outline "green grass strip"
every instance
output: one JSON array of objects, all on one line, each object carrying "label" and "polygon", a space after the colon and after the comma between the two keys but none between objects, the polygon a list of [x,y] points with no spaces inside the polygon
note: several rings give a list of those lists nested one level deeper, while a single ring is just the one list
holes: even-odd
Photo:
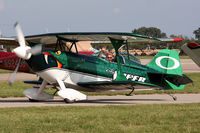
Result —
[{"label": "green grass strip", "polygon": [[146,133],[144,132],[153,133],[199,133],[200,129],[200,112],[199,114],[200,107],[200,103],[196,104],[176,104],[142,105],[120,106],[100,106],[96,107],[94,106],[80,107],[76,106],[56,107],[40,107],[18,108],[2,108],[0,111],[0,131],[4,133],[10,132],[21,133],[42,133],[57,132],[62,133],[66,132],[73,133]]},{"label": "green grass strip", "polygon": [[0,73],[9,73],[14,72],[10,70],[0,69]]}]

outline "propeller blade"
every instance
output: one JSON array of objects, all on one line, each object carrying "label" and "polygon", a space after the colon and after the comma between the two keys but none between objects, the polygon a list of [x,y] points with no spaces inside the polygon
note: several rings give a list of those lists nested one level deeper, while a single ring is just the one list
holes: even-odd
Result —
[{"label": "propeller blade", "polygon": [[41,53],[42,51],[42,44],[38,44],[38,45],[31,47],[31,49],[26,52],[29,52],[34,55],[37,55]]},{"label": "propeller blade", "polygon": [[22,58],[20,58],[18,62],[17,66],[14,72],[13,72],[9,81],[9,83],[10,87],[13,83],[15,79],[16,75],[16,74],[18,71],[20,65],[22,61]]},{"label": "propeller blade", "polygon": [[18,41],[20,45],[20,46],[25,47],[26,46],[24,36],[21,28],[19,24],[17,23],[15,23],[14,27],[16,32]]}]

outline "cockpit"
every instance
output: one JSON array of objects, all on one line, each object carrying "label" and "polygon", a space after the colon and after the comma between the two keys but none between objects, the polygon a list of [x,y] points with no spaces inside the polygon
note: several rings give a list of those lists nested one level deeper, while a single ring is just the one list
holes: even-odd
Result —
[{"label": "cockpit", "polygon": [[[141,64],[140,59],[133,55],[129,53],[125,52],[120,52],[119,54],[120,62],[121,64],[125,64],[131,62],[135,62]],[[107,59],[107,55],[103,53],[100,51],[98,52],[96,52],[90,55],[93,56],[98,57],[106,60]],[[117,61],[116,57],[114,55],[113,57],[113,62],[116,63]]]}]

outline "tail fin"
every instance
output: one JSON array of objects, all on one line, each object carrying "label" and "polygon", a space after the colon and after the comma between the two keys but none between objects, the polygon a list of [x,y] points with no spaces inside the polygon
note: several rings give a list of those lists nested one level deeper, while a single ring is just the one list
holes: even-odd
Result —
[{"label": "tail fin", "polygon": [[160,85],[161,87],[162,85],[163,89],[182,89],[184,88],[184,84],[190,83],[191,81],[187,76],[183,75],[180,60],[178,54],[178,52],[173,50],[163,49],[165,50],[160,50],[148,65],[147,63],[148,68],[149,67],[155,69],[161,73],[162,73],[162,75],[160,81],[161,81]]},{"label": "tail fin", "polygon": [[152,60],[148,65],[147,63],[147,66],[157,70],[163,73],[168,74],[173,74],[180,75],[181,77],[182,73],[182,70],[179,57],[178,54],[178,52],[173,50],[163,49],[165,50],[160,50]]}]

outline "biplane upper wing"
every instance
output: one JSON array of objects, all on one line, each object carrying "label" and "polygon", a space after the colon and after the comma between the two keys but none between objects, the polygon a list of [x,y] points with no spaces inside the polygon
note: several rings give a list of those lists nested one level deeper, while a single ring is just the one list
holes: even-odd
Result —
[{"label": "biplane upper wing", "polygon": [[120,40],[124,40],[128,42],[129,43],[147,43],[166,42],[173,42],[182,41],[182,39],[178,38],[173,39],[171,38],[164,38],[166,39],[160,38],[150,37],[148,36],[131,33],[127,33],[109,32],[71,32],[72,33],[68,32],[64,33],[53,33],[45,34],[30,36],[26,36],[25,38],[27,42],[35,43],[48,44],[55,44],[59,38],[63,40],[70,41],[110,41],[109,37],[110,38],[112,38]]},{"label": "biplane upper wing", "polygon": [[[115,38],[113,39],[124,40],[128,42],[126,43],[152,43],[167,42],[167,43],[171,42],[175,42],[182,41],[182,39],[180,38],[159,38],[151,37],[143,35],[131,33],[112,32],[65,32],[61,33],[55,33],[41,34],[29,36],[26,36],[25,39],[28,43],[36,44],[40,44],[49,45],[56,44],[58,39],[69,41],[110,41],[109,37],[110,38]],[[0,44],[5,45],[19,45],[17,39],[15,38],[0,38]]]}]

